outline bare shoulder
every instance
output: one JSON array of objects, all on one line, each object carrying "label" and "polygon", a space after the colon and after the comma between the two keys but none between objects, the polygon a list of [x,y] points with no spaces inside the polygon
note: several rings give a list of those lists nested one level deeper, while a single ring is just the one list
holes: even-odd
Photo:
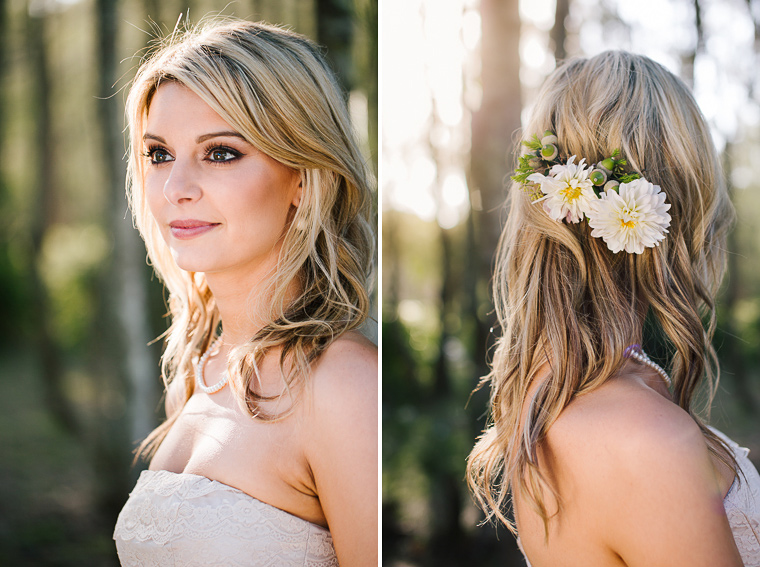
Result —
[{"label": "bare shoulder", "polygon": [[546,446],[551,459],[569,483],[579,487],[578,494],[585,497],[611,496],[620,491],[630,491],[631,483],[643,478],[660,486],[678,474],[681,478],[698,476],[703,479],[714,474],[706,442],[698,425],[687,412],[671,401],[636,381],[612,380],[595,391],[576,398],[561,414],[547,434]]},{"label": "bare shoulder", "polygon": [[378,385],[378,356],[376,346],[370,341],[358,332],[349,332],[334,341],[319,358],[312,370],[313,401],[317,409],[327,406],[333,410],[340,410],[341,406],[376,404]]},{"label": "bare shoulder", "polygon": [[674,403],[642,384],[622,379],[613,379],[594,391],[576,398],[562,413],[556,423],[552,426],[550,436],[555,437],[564,445],[575,437],[589,440],[580,447],[595,444],[613,445],[621,451],[634,450],[643,443],[652,448],[670,449],[687,441],[690,445],[698,441],[704,445],[699,427],[689,414]]},{"label": "bare shoulder", "polygon": [[372,343],[357,333],[348,333],[329,346],[313,367],[311,378],[312,400],[307,417],[305,453],[320,502],[332,534],[340,565],[377,565],[378,469],[378,379],[377,350]]},{"label": "bare shoulder", "polygon": [[689,414],[677,405],[649,388],[635,382],[620,380],[612,380],[595,391],[578,397],[564,410],[549,432],[548,440],[558,451],[576,454],[581,451],[587,459],[601,447],[605,453],[616,455],[615,461],[633,455],[639,463],[640,451],[646,447],[646,455],[662,458],[674,453],[678,455],[695,451],[701,455],[708,449],[699,427]]},{"label": "bare shoulder", "polygon": [[[577,398],[562,413],[547,435],[546,455],[556,473],[561,497],[565,497],[569,514],[581,522],[629,565],[655,564],[654,558],[681,556],[688,565],[734,565],[735,548],[722,503],[722,494],[706,441],[699,426],[686,411],[637,380],[611,379],[597,390]],[[718,557],[723,558],[721,563],[708,563]],[[694,542],[695,534],[701,534],[699,541]]]}]

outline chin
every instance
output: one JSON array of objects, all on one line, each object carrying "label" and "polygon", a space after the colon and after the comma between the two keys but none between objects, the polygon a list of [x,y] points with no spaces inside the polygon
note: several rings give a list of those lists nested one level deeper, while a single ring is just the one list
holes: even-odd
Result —
[{"label": "chin", "polygon": [[174,251],[172,251],[173,258],[177,266],[182,270],[189,272],[201,272],[214,271],[215,265],[207,259],[194,258],[187,254],[178,254]]}]

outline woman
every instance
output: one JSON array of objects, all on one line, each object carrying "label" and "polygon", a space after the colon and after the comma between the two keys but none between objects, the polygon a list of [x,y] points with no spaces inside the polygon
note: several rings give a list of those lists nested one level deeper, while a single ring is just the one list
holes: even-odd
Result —
[{"label": "woman", "polygon": [[374,250],[370,221],[370,178],[348,118],[344,99],[318,48],[300,35],[272,26],[237,21],[175,36],[141,67],[129,93],[127,108],[131,138],[129,180],[131,207],[154,267],[167,286],[172,320],[162,361],[168,419],[140,446],[141,453],[152,456],[150,470],[143,472],[118,520],[114,536],[123,565],[377,565],[377,349],[356,330],[367,319]]},{"label": "woman", "polygon": [[[715,323],[714,298],[724,270],[726,233],[733,214],[708,128],[685,84],[647,57],[611,51],[592,58],[571,60],[552,73],[538,96],[511,191],[509,218],[499,246],[495,284],[496,307],[502,330],[490,374],[492,422],[474,448],[468,462],[470,485],[488,514],[511,526],[532,566],[727,566],[760,565],[760,477],[741,448],[705,424],[693,409],[696,388],[706,379],[713,393],[718,364],[711,343]],[[641,345],[651,343],[657,334],[665,345],[669,373],[650,360]],[[508,499],[514,511],[514,526],[506,516]]]}]

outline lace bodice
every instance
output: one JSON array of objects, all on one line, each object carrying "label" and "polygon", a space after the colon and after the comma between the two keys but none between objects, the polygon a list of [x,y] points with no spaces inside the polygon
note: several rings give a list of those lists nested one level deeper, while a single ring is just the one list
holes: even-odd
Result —
[{"label": "lace bodice", "polygon": [[[760,567],[760,475],[748,457],[749,450],[740,446],[716,429],[710,429],[725,442],[733,452],[738,466],[740,470],[739,479],[734,481],[724,500],[724,507],[738,549],[740,553],[745,567]],[[527,567],[532,566],[525,556]],[[518,538],[518,544],[524,553]]]},{"label": "lace bodice", "polygon": [[741,555],[745,567],[760,567],[760,475],[748,457],[749,450],[740,446],[717,430],[711,427],[713,432],[726,442],[733,452],[738,466],[740,470],[739,479],[735,480],[724,500],[724,506],[734,538]]},{"label": "lace bodice", "polygon": [[144,471],[119,516],[114,533],[119,558],[123,566],[174,566],[192,567],[223,566],[334,567],[338,565],[330,534],[328,530],[260,501],[237,489],[202,476],[164,471]]}]

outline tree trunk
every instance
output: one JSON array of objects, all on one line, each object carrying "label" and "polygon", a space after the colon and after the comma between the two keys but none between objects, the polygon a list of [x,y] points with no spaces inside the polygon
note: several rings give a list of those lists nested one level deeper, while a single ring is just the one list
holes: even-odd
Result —
[{"label": "tree trunk", "polygon": [[[753,58],[755,62],[754,68],[757,70],[758,61],[760,58],[760,19],[755,18],[752,8],[752,0],[746,0],[750,19],[753,23],[754,31],[754,44]],[[750,80],[748,87],[749,97],[753,98],[755,97],[754,80]]]},{"label": "tree trunk", "polygon": [[63,366],[59,349],[52,332],[51,325],[52,316],[48,291],[41,274],[42,250],[46,233],[53,221],[55,205],[54,145],[51,122],[51,84],[46,33],[47,15],[42,11],[27,16],[27,47],[32,78],[31,95],[33,114],[36,118],[34,143],[39,153],[38,160],[39,166],[33,175],[34,213],[31,218],[31,282],[32,288],[34,341],[37,349],[44,389],[44,400],[53,417],[69,432],[77,432],[77,423],[62,386]]},{"label": "tree trunk", "polygon": [[107,201],[107,225],[114,228],[112,234],[114,252],[103,278],[103,308],[104,343],[114,347],[101,353],[112,377],[112,389],[123,393],[127,401],[126,421],[110,414],[101,415],[104,426],[98,442],[97,457],[102,471],[117,481],[103,484],[102,502],[106,510],[117,510],[123,503],[125,488],[130,484],[129,463],[129,445],[147,435],[154,425],[153,409],[156,405],[154,382],[158,382],[158,371],[147,345],[151,338],[144,247],[132,224],[125,197],[124,184],[125,178],[123,124],[123,109],[113,87],[119,79],[116,48],[118,35],[117,0],[98,0],[96,4],[98,38],[98,111],[106,167]]},{"label": "tree trunk", "polygon": [[[735,389],[735,398],[744,411],[746,415],[757,415],[757,405],[748,378],[748,370],[746,366],[746,355],[742,351],[736,320],[737,303],[741,298],[741,286],[739,264],[740,256],[739,252],[740,246],[736,237],[736,228],[729,231],[727,246],[728,251],[727,258],[727,282],[722,299],[721,309],[727,314],[727,320],[721,358],[730,373]],[[732,169],[733,143],[727,143],[723,154],[724,168],[727,173],[726,181],[730,199],[734,201],[734,193],[730,173]]]},{"label": "tree trunk", "polygon": [[317,20],[317,34],[316,41],[327,50],[326,54],[331,63],[341,85],[347,94],[353,89],[355,82],[352,47],[354,35],[354,15],[351,0],[316,0]]},{"label": "tree trunk", "polygon": [[[501,213],[505,198],[504,179],[514,167],[513,151],[519,136],[521,106],[519,42],[520,24],[517,0],[481,0],[482,37],[482,84],[483,92],[481,108],[474,114],[472,124],[471,175],[470,189],[476,246],[472,253],[477,255],[479,282],[491,282],[492,261],[502,227]],[[485,363],[490,331],[495,322],[493,316],[483,314],[492,312],[490,294],[486,293],[487,285],[477,286],[474,303],[478,306],[478,324],[476,330],[476,343],[475,362],[480,365],[481,375],[486,373]]]},{"label": "tree trunk", "polygon": [[686,83],[692,88],[694,87],[694,67],[697,54],[704,50],[704,30],[702,22],[702,14],[700,0],[693,0],[693,4],[695,16],[694,22],[697,38],[695,46],[693,50],[685,54],[682,58],[682,69],[681,76]]},{"label": "tree trunk", "polygon": [[362,11],[361,21],[363,22],[367,39],[366,59],[367,63],[366,76],[363,80],[363,86],[366,90],[368,103],[368,139],[373,168],[376,176],[378,172],[378,51],[378,0],[368,0]]},{"label": "tree trunk", "polygon": [[566,22],[569,12],[570,0],[556,0],[555,21],[552,29],[550,33],[550,37],[553,44],[555,60],[558,64],[567,57],[566,46],[566,39],[567,35],[566,28]]}]

